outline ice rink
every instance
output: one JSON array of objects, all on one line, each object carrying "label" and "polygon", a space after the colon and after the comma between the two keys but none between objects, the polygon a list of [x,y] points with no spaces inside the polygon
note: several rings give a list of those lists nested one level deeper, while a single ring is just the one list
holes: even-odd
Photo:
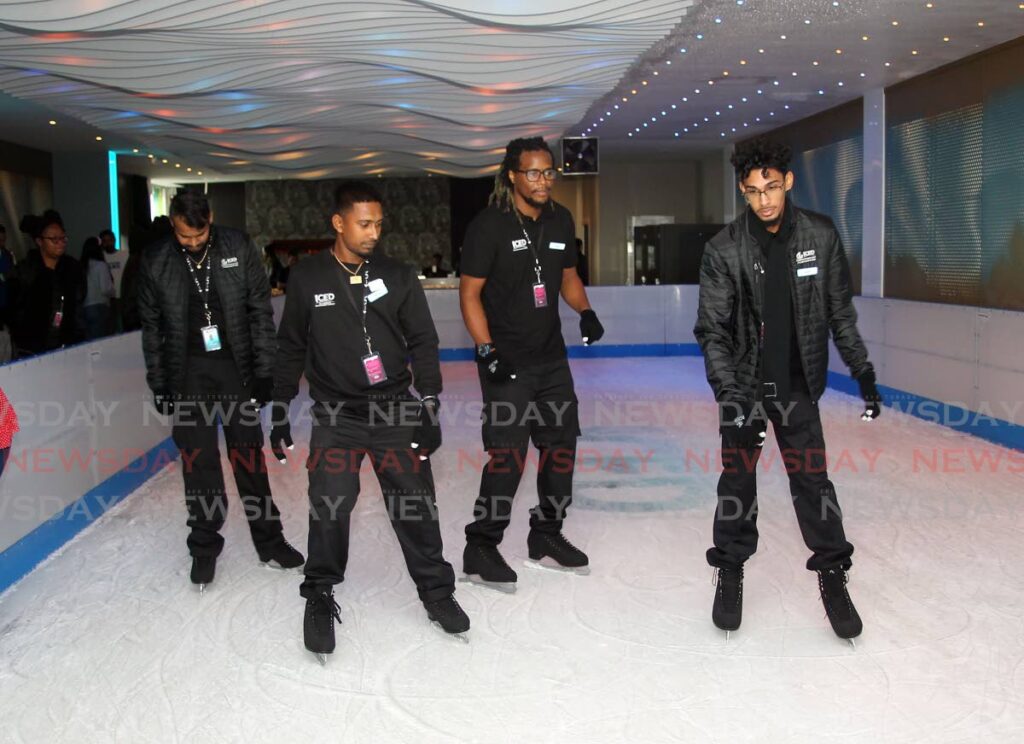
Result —
[{"label": "ice rink", "polygon": [[[591,576],[567,575],[524,567],[527,509],[536,501],[532,467],[524,479],[502,551],[520,577],[514,596],[460,582],[456,596],[472,619],[469,644],[450,639],[429,623],[405,569],[373,475],[365,462],[347,581],[335,590],[342,616],[337,651],[324,668],[303,647],[299,574],[260,567],[234,495],[215,582],[202,597],[190,583],[181,477],[176,464],[166,468],[0,598],[0,739],[4,742],[584,742],[959,742],[1024,740],[1024,524],[1024,456],[887,408],[878,422],[860,422],[860,401],[831,391],[821,402],[832,472],[855,551],[850,591],[866,626],[855,650],[831,633],[810,571],[771,434],[759,470],[761,548],[747,566],[743,626],[729,641],[711,624],[712,572],[706,564],[717,475],[716,415],[700,357],[573,360],[583,422],[574,503],[565,534],[591,556]],[[476,416],[479,390],[472,363],[445,364],[445,444],[433,461],[446,555],[461,576],[462,528],[471,515],[483,456]],[[308,422],[295,427],[297,449],[286,467],[270,467],[288,538],[305,553],[306,480],[301,453],[308,440]]]}]

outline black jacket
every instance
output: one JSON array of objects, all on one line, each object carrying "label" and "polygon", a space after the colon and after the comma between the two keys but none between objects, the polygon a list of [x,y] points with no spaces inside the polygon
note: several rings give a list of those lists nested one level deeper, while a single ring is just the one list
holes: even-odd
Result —
[{"label": "black jacket", "polygon": [[[750,221],[759,218],[747,210],[709,241],[702,256],[698,314],[694,332],[704,354],[707,376],[717,401],[748,403],[759,399],[761,351],[760,346],[764,296],[763,267],[766,260],[750,229]],[[812,399],[818,400],[824,392],[827,379],[829,330],[842,357],[855,379],[873,368],[858,330],[850,287],[849,266],[838,233],[829,217],[797,208],[789,202],[785,208],[793,210],[796,223],[788,244],[794,323],[803,371]]]},{"label": "black jacket", "polygon": [[[224,313],[227,339],[243,385],[248,386],[257,378],[273,376],[275,336],[269,286],[257,251],[247,236],[236,230],[214,225],[214,239],[210,249],[211,289],[217,292]],[[142,342],[147,370],[147,383],[152,391],[182,392],[186,365],[190,275],[181,249],[174,236],[162,238],[145,249],[138,275],[138,308],[142,331]]]},{"label": "black jacket", "polygon": [[[39,250],[33,249],[27,253],[25,259],[15,266],[10,276],[10,317],[12,340],[18,356],[27,356],[55,349],[84,340],[81,309],[86,289],[84,273],[78,260],[66,255],[60,256],[53,272],[46,268]],[[62,311],[62,320],[58,333],[50,334],[57,309]]]},{"label": "black jacket", "polygon": [[342,402],[358,406],[368,401],[407,398],[412,382],[422,396],[440,394],[442,387],[438,349],[439,341],[422,286],[413,267],[382,255],[375,255],[367,263],[371,281],[382,280],[388,292],[367,304],[367,327],[374,351],[380,354],[387,377],[386,381],[371,386],[367,380],[362,361],[367,352],[362,326],[361,289],[353,293],[346,274],[334,257],[331,248],[314,255],[291,268],[283,314],[278,333],[277,367],[275,373],[275,400],[290,401],[297,394],[300,377],[305,371],[313,400],[322,403]]}]

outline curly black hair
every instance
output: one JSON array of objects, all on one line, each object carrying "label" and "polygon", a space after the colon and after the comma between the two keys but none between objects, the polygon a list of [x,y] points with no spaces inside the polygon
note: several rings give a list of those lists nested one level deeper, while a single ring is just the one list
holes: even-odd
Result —
[{"label": "curly black hair", "polygon": [[789,165],[792,155],[791,148],[781,143],[772,141],[765,137],[759,137],[737,145],[730,159],[739,181],[745,180],[752,171],[759,169],[763,171],[769,168],[776,169],[785,175],[789,170]]}]

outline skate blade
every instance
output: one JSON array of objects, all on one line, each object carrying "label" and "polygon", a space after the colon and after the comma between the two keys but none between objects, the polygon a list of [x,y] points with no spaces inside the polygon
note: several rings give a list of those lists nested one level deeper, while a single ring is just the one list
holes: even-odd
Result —
[{"label": "skate blade", "polygon": [[458,633],[450,633],[444,630],[443,626],[437,621],[431,620],[431,624],[445,637],[454,642],[463,645],[469,644],[469,630]]},{"label": "skate blade", "polygon": [[852,650],[856,651],[857,648],[855,639],[851,638],[850,639],[846,639],[847,641],[850,645],[852,649]]},{"label": "skate blade", "polygon": [[495,582],[482,579],[479,575],[473,574],[467,574],[457,580],[461,583],[467,583],[477,585],[508,594],[515,594],[517,587],[516,582]]},{"label": "skate blade", "polygon": [[269,561],[260,561],[260,565],[264,568],[275,571],[279,571],[283,572],[294,571],[301,574],[305,564],[292,568],[285,567],[275,560],[271,560]]},{"label": "skate blade", "polygon": [[195,585],[197,588],[199,595],[201,596],[205,594],[207,585],[206,583],[200,583]]},{"label": "skate blade", "polygon": [[538,560],[531,559],[527,559],[523,562],[527,567],[541,570],[585,576],[590,574],[590,566],[574,567],[563,566],[546,556]]},{"label": "skate blade", "polygon": [[328,654],[324,653],[315,653],[314,655],[319,663],[322,667],[326,667],[327,664]]}]

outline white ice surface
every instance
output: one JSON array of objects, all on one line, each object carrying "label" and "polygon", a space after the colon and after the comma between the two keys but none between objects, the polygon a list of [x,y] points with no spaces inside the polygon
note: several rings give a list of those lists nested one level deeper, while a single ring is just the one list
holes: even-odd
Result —
[{"label": "white ice surface", "polygon": [[[159,474],[0,598],[0,741],[8,742],[819,742],[1024,741],[1024,536],[1021,507],[1024,460],[974,438],[887,410],[877,422],[863,423],[855,399],[829,392],[822,404],[834,478],[855,552],[850,591],[866,625],[856,652],[833,635],[826,622],[778,463],[761,469],[761,548],[747,566],[743,627],[728,641],[709,621],[713,589],[706,563],[717,473],[701,459],[716,447],[715,415],[699,358],[577,361],[573,363],[584,420],[576,498],[565,533],[590,555],[593,572],[584,578],[525,569],[526,510],[536,500],[532,471],[525,478],[502,550],[521,578],[514,596],[459,583],[457,597],[473,620],[470,644],[453,642],[427,623],[366,464],[354,525],[348,578],[336,591],[343,619],[336,652],[324,669],[302,648],[300,575],[260,568],[229,479],[231,510],[215,583],[202,598],[189,583],[180,474],[176,464]],[[433,460],[447,556],[461,574],[462,531],[478,487],[479,425],[461,407],[480,398],[473,368],[465,363],[445,365],[445,446]],[[308,426],[298,426],[291,466],[272,470],[272,484],[291,541],[304,550],[306,482],[299,453],[308,440]],[[997,472],[977,474],[970,458],[986,456]]]}]

